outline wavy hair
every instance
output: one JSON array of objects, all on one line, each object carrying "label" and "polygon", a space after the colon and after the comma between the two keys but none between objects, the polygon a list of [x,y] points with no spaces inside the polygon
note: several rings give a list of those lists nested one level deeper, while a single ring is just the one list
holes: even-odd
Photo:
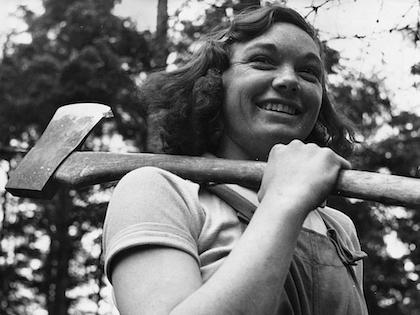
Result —
[{"label": "wavy hair", "polygon": [[[307,33],[317,44],[321,53],[321,58],[325,64],[324,49],[313,27],[297,12],[289,8],[277,5],[260,7],[251,7],[236,15],[226,28],[208,35],[190,61],[180,68],[171,72],[159,72],[151,75],[142,89],[142,101],[146,103],[152,111],[160,112],[160,131],[164,152],[172,154],[201,155],[206,152],[216,153],[223,130],[222,108],[224,97],[222,73],[229,68],[231,48],[234,43],[245,42],[257,37],[265,32],[275,23],[284,22],[293,24]],[[324,70],[322,86],[323,94],[320,112],[314,128],[305,142],[313,142],[321,146],[328,146],[340,154],[347,155],[352,151],[352,145],[354,141],[353,132],[348,122],[336,111],[329,98],[326,87]]]}]

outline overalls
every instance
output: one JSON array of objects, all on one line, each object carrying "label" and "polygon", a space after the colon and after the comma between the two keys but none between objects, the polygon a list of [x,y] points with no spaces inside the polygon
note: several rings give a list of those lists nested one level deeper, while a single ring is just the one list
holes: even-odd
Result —
[{"label": "overalls", "polygon": [[[281,296],[280,308],[272,314],[281,315],[364,315],[368,313],[361,286],[357,279],[354,267],[358,261],[365,257],[365,253],[354,248],[350,239],[339,224],[321,208],[317,209],[327,228],[327,236],[311,230],[303,228],[298,238],[296,247],[291,264]],[[256,206],[246,199],[225,185],[217,185],[206,188],[230,205],[238,213],[238,217],[246,224],[255,210]]]},{"label": "overalls", "polygon": [[281,306],[277,313],[279,315],[291,314],[298,315],[339,315],[367,315],[367,310],[364,298],[354,272],[352,264],[366,255],[362,252],[358,252],[349,250],[333,228],[329,224],[320,212],[328,229],[327,236],[318,233],[307,229],[303,228],[299,236],[298,241],[282,294]]}]

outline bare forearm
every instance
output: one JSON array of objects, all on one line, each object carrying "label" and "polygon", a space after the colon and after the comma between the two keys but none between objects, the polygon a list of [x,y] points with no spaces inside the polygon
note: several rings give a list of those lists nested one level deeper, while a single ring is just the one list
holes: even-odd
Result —
[{"label": "bare forearm", "polygon": [[273,294],[273,292],[281,292],[286,278],[298,236],[307,211],[297,211],[294,205],[287,202],[279,204],[277,199],[265,198],[243,235],[217,272],[201,287],[173,309],[171,315],[186,314],[272,314],[277,307],[279,302],[280,294]]}]

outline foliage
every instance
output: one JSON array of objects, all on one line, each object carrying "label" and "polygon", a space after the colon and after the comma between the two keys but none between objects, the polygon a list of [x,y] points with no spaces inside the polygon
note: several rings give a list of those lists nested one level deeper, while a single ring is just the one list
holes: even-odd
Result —
[{"label": "foliage", "polygon": [[[54,112],[61,105],[76,102],[96,102],[105,103],[112,106],[120,132],[126,137],[139,141],[144,134],[145,128],[144,117],[146,112],[137,102],[136,87],[135,80],[141,72],[150,70],[150,57],[147,42],[143,34],[136,31],[134,23],[128,19],[122,19],[113,15],[111,11],[114,1],[52,1],[45,1],[45,13],[38,18],[24,7],[20,8],[28,25],[28,32],[32,38],[31,44],[20,44],[8,43],[1,65],[0,78],[0,101],[2,105],[0,115],[3,119],[0,132],[2,143],[7,144],[13,139],[22,139],[24,133],[33,128],[31,132],[35,138],[46,125]],[[125,121],[127,116],[123,113],[129,113],[131,121]]]},{"label": "foliage", "polygon": [[[145,150],[148,137],[146,125],[147,111],[137,100],[137,89],[143,75],[161,66],[163,56],[157,56],[155,51],[164,50],[175,55],[174,64],[182,64],[190,54],[196,40],[216,25],[226,23],[239,5],[257,1],[214,1],[194,22],[181,19],[181,10],[195,1],[189,0],[169,20],[168,40],[165,48],[155,34],[137,31],[133,21],[113,16],[112,9],[118,0],[44,0],[45,13],[38,16],[24,7],[19,9],[33,41],[29,44],[6,43],[0,65],[0,145],[26,149],[34,143],[58,106],[74,102],[101,102],[111,105],[116,116],[116,125],[109,123],[98,129],[87,145],[92,149],[109,149],[108,142],[118,133],[137,150]],[[2,203],[4,212],[1,231],[0,277],[2,281],[0,293],[0,306],[4,314],[31,313],[38,308],[45,309],[51,314],[77,313],[85,299],[98,306],[103,307],[103,278],[99,242],[102,222],[109,193],[106,187],[95,187],[81,191],[62,191],[51,201],[20,200],[3,193]],[[365,290],[371,314],[419,314],[420,304],[419,288],[420,244],[417,236],[420,228],[420,213],[412,209],[385,206],[360,200],[346,200],[336,197],[329,200],[330,204],[346,212],[355,222],[363,248],[369,255],[365,262]],[[354,168],[392,173],[407,176],[419,176],[420,154],[420,118],[413,112],[397,112],[379,78],[357,74],[341,65],[339,52],[327,47],[327,70],[331,77],[341,78],[328,85],[336,104],[356,126],[359,143],[352,161]],[[398,257],[390,254],[386,240],[391,235],[400,240],[404,252]],[[20,158],[21,153],[6,157],[12,168]],[[321,6],[307,8],[314,15],[332,0],[326,0]],[[412,66],[412,75],[418,75],[419,64]],[[404,32],[408,29],[394,29]]]},{"label": "foliage", "polygon": [[[142,148],[146,130],[145,123],[146,109],[137,102],[137,82],[142,72],[151,70],[151,58],[147,36],[137,31],[133,21],[115,16],[112,12],[116,0],[72,0],[66,1],[44,0],[45,12],[39,17],[22,5],[19,10],[28,26],[27,32],[33,40],[28,44],[6,42],[0,66],[0,147],[26,148],[32,146],[58,107],[65,104],[80,102],[97,102],[111,105],[115,116],[115,124],[108,123],[96,131],[95,136],[110,136],[117,131],[138,150]],[[91,234],[96,235],[89,246],[99,248],[99,235],[95,232],[102,226],[106,201],[92,202],[92,192],[76,192],[63,190],[51,201],[42,202],[16,199],[6,195],[3,206],[5,212],[2,230],[0,273],[2,288],[0,294],[2,314],[31,313],[38,308],[44,308],[51,314],[68,314],[84,297],[74,291],[83,284],[99,282],[96,289],[89,293],[98,299],[102,282],[102,270],[99,261],[100,252],[87,250],[86,239]],[[86,144],[94,150],[98,141],[93,138]],[[10,161],[12,167],[20,159],[19,155],[14,155]]]}]

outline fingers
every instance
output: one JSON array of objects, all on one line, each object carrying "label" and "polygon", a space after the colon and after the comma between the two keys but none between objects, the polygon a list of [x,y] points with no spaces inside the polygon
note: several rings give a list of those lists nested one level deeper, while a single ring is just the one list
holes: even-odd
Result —
[{"label": "fingers", "polygon": [[338,158],[341,162],[341,165],[343,169],[351,169],[352,167],[351,163],[347,160],[341,156],[335,153]]},{"label": "fingers", "polygon": [[325,154],[326,158],[339,164],[341,168],[346,169],[351,169],[352,167],[351,163],[328,147],[321,147],[314,143],[305,143],[299,140],[295,139],[288,144],[287,145],[283,144],[276,144],[270,152],[269,156],[269,160],[275,156],[281,154],[285,151],[292,150],[307,150],[313,153],[313,156],[319,152]]},{"label": "fingers", "polygon": [[[314,143],[305,143],[299,140],[295,139],[296,140],[292,140],[289,144],[291,146],[299,146],[311,148],[312,150],[317,151],[317,150],[324,151],[327,156],[328,156],[329,154],[332,159],[337,161],[343,169],[351,169],[352,167],[351,163],[346,159],[335,152],[330,148],[328,147],[321,147]],[[280,146],[285,147],[289,146],[287,145],[279,144],[281,145]]]},{"label": "fingers", "polygon": [[341,169],[347,169],[351,168],[351,163],[330,149],[331,148],[321,147],[313,143],[306,144],[298,140],[294,140],[287,145],[281,144],[275,145],[270,152],[261,187],[258,196],[260,200],[267,194],[279,196],[293,196],[306,204],[316,206],[327,197],[330,192],[334,187],[338,175]]}]

